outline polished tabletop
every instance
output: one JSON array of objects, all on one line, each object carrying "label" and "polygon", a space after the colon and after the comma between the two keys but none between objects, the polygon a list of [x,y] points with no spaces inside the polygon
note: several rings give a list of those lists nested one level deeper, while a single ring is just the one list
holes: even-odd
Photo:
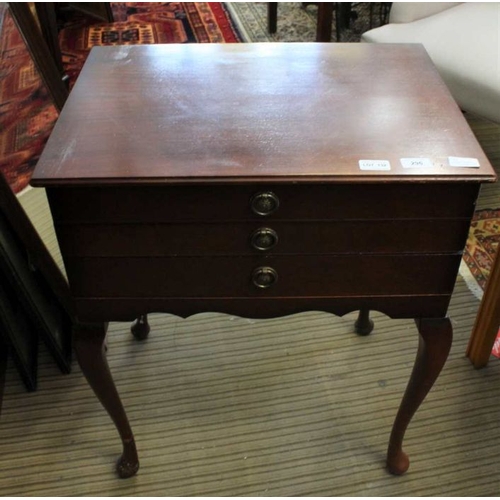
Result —
[{"label": "polished tabletop", "polygon": [[252,44],[161,45],[94,47],[65,106],[34,174],[32,184],[36,186],[66,185],[188,182],[206,179],[216,182],[238,182],[249,178],[290,181],[294,178],[333,182],[353,182],[431,180],[436,177],[448,181],[488,181],[494,178],[493,170],[453,99],[422,46],[418,44],[304,44],[256,43]]}]

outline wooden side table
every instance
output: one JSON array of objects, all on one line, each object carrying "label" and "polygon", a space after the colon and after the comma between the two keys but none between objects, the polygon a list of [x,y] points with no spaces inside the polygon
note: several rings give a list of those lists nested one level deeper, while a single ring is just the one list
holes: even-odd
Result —
[{"label": "wooden side table", "polygon": [[75,349],[82,370],[119,431],[124,449],[117,470],[122,478],[136,474],[139,464],[132,431],[107,365],[104,344],[107,322],[140,319],[133,329],[138,338],[147,335],[147,313],[164,311],[185,317],[206,310],[260,318],[284,315],[309,310],[323,310],[340,315],[359,309],[358,332],[370,331],[368,311],[373,308],[395,318],[416,318],[420,341],[415,367],[395,421],[389,443],[387,462],[390,472],[404,474],[410,463],[401,446],[407,426],[444,366],[451,344],[452,328],[446,315],[481,182],[495,181],[495,173],[422,46],[417,45],[315,44],[162,45],[93,48],[34,173],[33,185],[46,188],[76,310]]}]

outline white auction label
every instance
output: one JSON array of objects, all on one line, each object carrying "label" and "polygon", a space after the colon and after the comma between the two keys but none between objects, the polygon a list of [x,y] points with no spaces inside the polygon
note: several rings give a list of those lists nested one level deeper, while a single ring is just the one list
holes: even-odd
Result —
[{"label": "white auction label", "polygon": [[480,165],[478,159],[474,158],[458,157],[450,157],[452,156],[448,157],[449,162],[449,166],[456,167],[479,167]]},{"label": "white auction label", "polygon": [[386,160],[359,160],[359,168],[362,170],[377,170],[386,171],[391,170],[390,162]]},{"label": "white auction label", "polygon": [[423,168],[432,167],[433,165],[432,161],[428,158],[401,158],[400,160],[403,167],[406,168]]}]

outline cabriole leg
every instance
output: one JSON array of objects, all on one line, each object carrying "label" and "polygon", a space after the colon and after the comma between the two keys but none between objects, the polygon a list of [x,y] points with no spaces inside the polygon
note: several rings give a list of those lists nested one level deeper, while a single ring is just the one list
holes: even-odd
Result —
[{"label": "cabriole leg", "polygon": [[147,315],[140,315],[134,322],[131,327],[131,332],[137,340],[144,340],[147,338],[150,331],[150,327],[148,323]]},{"label": "cabriole leg", "polygon": [[374,323],[369,317],[369,309],[360,309],[359,314],[354,326],[355,332],[359,335],[365,336],[370,334],[374,327]]},{"label": "cabriole leg", "polygon": [[442,369],[450,351],[452,340],[452,327],[449,318],[442,318],[438,319],[420,319],[416,320],[419,333],[419,345],[416,359],[412,374],[395,420],[390,438],[387,457],[387,466],[390,473],[398,475],[405,473],[409,467],[409,459],[402,449],[402,444],[406,430],[413,416],[429,392]]},{"label": "cabriole leg", "polygon": [[110,372],[106,357],[104,341],[106,333],[107,324],[77,324],[74,329],[74,344],[76,356],[83,373],[91,387],[113,421],[120,435],[123,445],[123,453],[117,464],[117,472],[120,477],[125,478],[133,476],[139,470],[139,463],[133,434],[126,414]]}]

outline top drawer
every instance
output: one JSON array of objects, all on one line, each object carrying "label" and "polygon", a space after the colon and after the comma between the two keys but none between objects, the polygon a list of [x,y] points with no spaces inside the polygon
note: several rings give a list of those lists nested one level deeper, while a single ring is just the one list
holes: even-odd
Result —
[{"label": "top drawer", "polygon": [[459,218],[472,216],[479,188],[478,184],[318,184],[294,185],[286,184],[153,186],[85,188],[49,188],[48,194],[54,219],[59,223],[161,223],[181,221],[209,221],[274,220],[326,220]]}]

